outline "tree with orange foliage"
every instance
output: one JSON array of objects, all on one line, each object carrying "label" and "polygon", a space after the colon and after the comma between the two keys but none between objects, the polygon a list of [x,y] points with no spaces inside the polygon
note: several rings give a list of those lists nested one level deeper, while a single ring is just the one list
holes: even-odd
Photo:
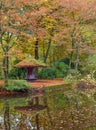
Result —
[{"label": "tree with orange foliage", "polygon": [[53,2],[53,5],[55,5],[55,10],[56,10],[52,15],[53,17],[58,19],[59,23],[63,24],[62,25],[58,30],[58,33],[56,35],[56,41],[61,40],[62,44],[66,43],[70,45],[70,49],[68,46],[68,52],[70,59],[69,68],[71,68],[72,60],[75,59],[74,62],[75,68],[77,72],[78,68],[78,67],[80,59],[80,53],[86,51],[88,51],[87,52],[91,50],[94,51],[94,48],[92,48],[92,42],[91,45],[87,39],[88,39],[87,33],[88,29],[93,30],[95,30],[94,29],[96,22],[96,0],[88,1],[90,0],[83,1],[85,0],[63,0],[65,1],[59,0],[57,0]]},{"label": "tree with orange foliage", "polygon": [[[3,67],[5,79],[7,82],[8,78],[8,74],[9,56],[9,51],[17,41],[17,40],[20,36],[21,35],[27,35],[29,37],[33,37],[35,34],[38,38],[38,32],[40,35],[40,31],[42,35],[42,29],[38,28],[38,22],[42,15],[45,15],[45,13],[47,10],[46,8],[42,7],[41,8],[42,0],[31,0],[33,1],[25,0],[18,0],[14,1],[10,0],[4,0],[6,1],[1,0],[0,3],[0,17],[0,42],[3,52],[4,56],[3,61]],[[37,47],[37,41],[36,39],[36,45],[35,52],[38,56]]]}]

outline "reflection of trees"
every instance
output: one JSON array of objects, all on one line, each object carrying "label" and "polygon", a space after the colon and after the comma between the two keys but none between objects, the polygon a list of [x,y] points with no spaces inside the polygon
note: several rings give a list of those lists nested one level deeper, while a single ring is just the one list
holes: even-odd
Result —
[{"label": "reflection of trees", "polygon": [[[52,118],[50,112],[50,110],[48,106],[47,97],[45,95],[39,96],[41,97],[37,96],[33,97],[28,102],[27,106],[21,106],[23,107],[17,106],[14,108],[17,110],[14,114],[13,111],[12,106],[8,105],[11,103],[9,103],[10,101],[5,100],[4,105],[4,125],[2,124],[4,128],[4,130],[32,130],[32,129],[37,130],[45,129],[46,125],[44,124],[44,120],[46,123],[48,119],[51,127],[53,124]],[[47,114],[46,116],[42,113],[46,113]],[[10,110],[11,108],[11,112]]]},{"label": "reflection of trees", "polygon": [[[26,128],[26,130],[28,129],[29,130],[33,129],[40,130],[41,129],[40,122],[40,116],[39,112],[40,112],[45,109],[47,109],[48,114],[50,121],[51,125],[52,124],[52,120],[48,106],[47,100],[46,96],[43,96],[43,100],[41,101],[41,99],[40,101],[41,97],[37,96],[33,98],[31,98],[31,99],[28,103],[28,104],[29,105],[20,107],[18,106],[14,108],[19,111],[21,114],[22,112],[22,118],[21,118],[19,123],[17,127],[18,127],[18,130],[22,128],[21,127],[21,126],[25,126]],[[34,125],[30,122],[32,121],[31,118],[32,120],[34,113],[35,115],[34,119],[36,119],[34,121],[35,125]],[[43,105],[41,104],[42,102],[43,101]],[[23,130],[25,128],[22,129]]]},{"label": "reflection of trees", "polygon": [[[69,98],[67,97],[68,108],[67,113],[69,112],[70,113],[69,116],[70,118],[65,121],[68,122],[67,125],[68,123],[67,127],[70,128],[71,126],[71,130],[75,130],[79,129],[78,130],[88,129],[92,130],[90,129],[95,130],[96,128],[96,113],[92,107],[91,109],[89,105],[88,107],[86,101],[84,101],[83,97],[81,101],[81,98],[79,94],[77,95],[71,95],[73,96]],[[70,123],[69,121],[70,119]]]},{"label": "reflection of trees", "polygon": [[10,114],[9,111],[10,113],[10,108],[8,103],[6,102],[5,101],[4,108],[4,122],[5,130],[10,130]]},{"label": "reflection of trees", "polygon": [[51,118],[50,110],[48,104],[47,98],[48,97],[44,96],[44,103],[47,107],[47,113],[50,120],[51,125],[53,125],[52,116]]},{"label": "reflection of trees", "polygon": [[39,121],[39,114],[36,114],[36,122],[37,130],[40,130]]},{"label": "reflection of trees", "polygon": [[[5,129],[3,130],[33,130],[31,129],[36,130],[59,130],[59,128],[62,130],[64,129],[76,130],[90,129],[91,128],[95,130],[96,128],[96,116],[95,107],[94,109],[88,106],[88,104],[83,100],[83,96],[82,99],[79,95],[75,95],[71,94],[73,95],[62,95],[63,97],[59,96],[63,99],[62,100],[64,100],[64,96],[66,98],[66,102],[65,107],[59,108],[62,106],[60,105],[60,107],[56,107],[55,108],[54,110],[54,106],[58,105],[57,98],[54,98],[57,96],[49,95],[51,96],[42,95],[42,97],[37,96],[35,97],[31,97],[30,101],[28,101],[27,105],[22,107],[18,106],[14,109],[18,110],[13,114],[10,110],[10,116],[9,113],[10,108],[7,100],[4,104],[4,123]],[[53,99],[57,101],[55,102],[51,99]],[[52,107],[53,104],[53,109]],[[11,121],[11,126],[10,124]],[[60,101],[62,102],[61,100]],[[60,104],[60,102],[59,103]]]},{"label": "reflection of trees", "polygon": [[71,107],[72,107],[70,99],[67,97],[67,101],[68,101],[69,108],[71,108],[70,111],[70,113],[72,121],[72,130],[74,130],[75,125],[73,112]]}]

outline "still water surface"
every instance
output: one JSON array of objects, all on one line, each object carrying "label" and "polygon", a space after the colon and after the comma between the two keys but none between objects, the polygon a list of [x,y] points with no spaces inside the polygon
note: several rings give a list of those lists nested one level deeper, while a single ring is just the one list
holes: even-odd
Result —
[{"label": "still water surface", "polygon": [[49,91],[45,93],[41,94],[34,94],[36,95],[31,94],[28,96],[20,96],[20,95],[17,97],[4,97],[0,98],[0,130],[96,130],[96,100],[95,102],[94,98],[90,98],[90,96],[86,96],[86,94],[82,93],[78,93],[71,91],[66,91],[62,89],[63,90],[55,90]]}]

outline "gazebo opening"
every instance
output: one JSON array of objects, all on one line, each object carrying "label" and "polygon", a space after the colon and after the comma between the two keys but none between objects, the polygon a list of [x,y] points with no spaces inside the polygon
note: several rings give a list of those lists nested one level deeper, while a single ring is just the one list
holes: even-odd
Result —
[{"label": "gazebo opening", "polygon": [[27,67],[26,70],[27,70],[25,79],[28,80],[36,80],[37,78],[33,72],[33,71],[35,67]]}]

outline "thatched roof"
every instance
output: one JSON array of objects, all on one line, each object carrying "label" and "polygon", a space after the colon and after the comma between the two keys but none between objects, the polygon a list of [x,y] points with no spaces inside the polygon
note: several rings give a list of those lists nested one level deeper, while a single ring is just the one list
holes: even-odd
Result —
[{"label": "thatched roof", "polygon": [[15,65],[15,67],[23,68],[27,67],[25,68],[30,67],[46,67],[46,65],[40,61],[33,58],[28,58],[24,60],[23,60]]}]

